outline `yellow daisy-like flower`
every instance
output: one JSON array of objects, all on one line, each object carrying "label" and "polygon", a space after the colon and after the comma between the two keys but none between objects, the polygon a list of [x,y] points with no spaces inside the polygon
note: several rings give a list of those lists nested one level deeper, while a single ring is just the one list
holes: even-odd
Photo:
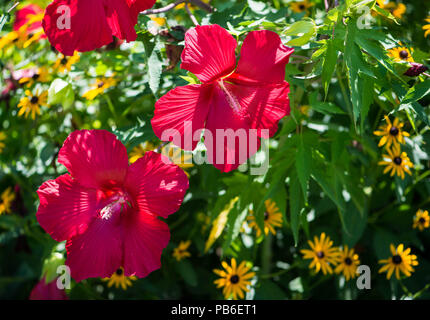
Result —
[{"label": "yellow daisy-like flower", "polygon": [[314,238],[314,242],[308,240],[308,243],[312,250],[306,249],[302,249],[301,252],[304,256],[303,259],[312,259],[312,260],[309,266],[310,269],[314,268],[317,273],[321,270],[325,274],[332,274],[333,272],[332,266],[336,266],[339,261],[340,253],[338,248],[333,247],[333,243],[328,236],[324,233],[322,233],[319,240],[315,235]]},{"label": "yellow daisy-like flower", "polygon": [[13,188],[9,187],[1,194],[0,199],[0,215],[3,214],[7,214],[11,213],[11,205],[15,198],[15,194],[12,191],[12,189]]},{"label": "yellow daisy-like flower", "polygon": [[12,45],[14,45],[19,48],[22,48],[27,38],[27,37],[25,32],[17,31],[11,31],[0,39],[0,50],[1,50],[8,47]]},{"label": "yellow daisy-like flower", "polygon": [[394,59],[395,62],[414,62],[414,60],[409,49],[403,46],[394,48],[388,50],[388,56],[389,56]]},{"label": "yellow daisy-like flower", "polygon": [[425,20],[427,23],[428,21],[428,24],[423,26],[422,29],[425,30],[424,37],[427,37],[430,33],[430,16],[426,19]]},{"label": "yellow daisy-like flower", "polygon": [[383,172],[384,174],[389,172],[391,170],[390,176],[394,176],[395,174],[403,179],[405,178],[405,172],[412,176],[410,169],[414,166],[405,152],[401,152],[400,146],[394,145],[392,149],[388,148],[385,150],[389,153],[382,156],[386,159],[377,163],[380,165],[385,165],[386,167]]},{"label": "yellow daisy-like flower", "polygon": [[356,277],[357,275],[357,268],[360,264],[359,256],[354,252],[354,249],[349,249],[348,246],[344,246],[340,251],[340,255],[339,264],[335,269],[335,272],[339,274],[340,273],[342,272],[345,277],[346,280],[352,279]]},{"label": "yellow daisy-like flower", "polygon": [[414,229],[417,228],[421,231],[422,231],[426,228],[429,228],[430,224],[430,218],[429,214],[427,210],[423,211],[424,210],[419,209],[414,217],[413,222],[413,227]]},{"label": "yellow daisy-like flower", "polygon": [[312,5],[313,7],[313,3],[311,3],[307,0],[303,0],[305,1],[299,1],[291,2],[290,4],[290,8],[293,12],[297,13],[301,13],[307,11]]},{"label": "yellow daisy-like flower", "polygon": [[33,32],[29,34],[28,33],[28,37],[26,40],[23,45],[23,48],[25,48],[29,47],[32,43],[39,40],[44,34],[44,30],[41,28],[37,31]]},{"label": "yellow daisy-like flower", "polygon": [[17,116],[21,116],[24,114],[26,119],[30,113],[33,120],[35,119],[37,113],[39,115],[41,114],[40,107],[47,104],[47,100],[48,92],[46,91],[39,93],[39,90],[36,90],[35,94],[33,94],[28,90],[25,91],[26,96],[21,99],[18,105],[20,109]]},{"label": "yellow daisy-like flower", "polygon": [[68,56],[60,55],[60,56],[57,60],[54,65],[54,69],[58,70],[58,72],[65,73],[63,72],[70,71],[73,64],[77,63],[80,59],[80,57],[77,51],[75,51],[73,56]]},{"label": "yellow daisy-like flower", "polygon": [[83,97],[87,99],[88,100],[92,100],[100,94],[104,93],[107,89],[112,87],[116,85],[118,81],[114,78],[112,77],[108,77],[110,78],[102,77],[104,78],[97,79],[95,83],[92,86],[93,88],[83,94]]},{"label": "yellow daisy-like flower", "polygon": [[50,75],[49,70],[45,67],[40,67],[42,68],[38,68],[36,72],[30,77],[24,77],[19,80],[19,83],[22,84],[26,85],[27,87],[31,87],[34,83],[39,82],[44,83],[49,81],[50,79]]},{"label": "yellow daisy-like flower", "polygon": [[129,155],[129,161],[131,164],[135,162],[139,159],[144,156],[145,152],[154,150],[156,148],[154,144],[150,142],[146,142],[144,143],[139,145],[133,148]]},{"label": "yellow daisy-like flower", "polygon": [[161,153],[163,155],[169,158],[171,162],[182,168],[189,178],[189,174],[186,170],[194,166],[192,163],[192,154],[188,153],[184,153],[181,148],[171,145],[173,144],[169,144],[162,148]]},{"label": "yellow daisy-like flower", "polygon": [[406,11],[406,7],[403,3],[399,3],[397,4],[393,2],[388,2],[384,0],[376,0],[376,1],[380,8],[390,11],[391,14],[396,18],[401,19],[403,15]]},{"label": "yellow daisy-like flower", "polygon": [[[276,233],[275,227],[282,227],[282,214],[277,206],[275,202],[270,199],[265,200],[265,205],[266,209],[264,213],[264,232],[267,236],[270,231],[274,236]],[[258,225],[255,217],[252,211],[251,211],[247,218],[249,227],[255,229],[257,237],[260,237],[261,233],[261,230]]]},{"label": "yellow daisy-like flower", "polygon": [[182,261],[181,260],[191,256],[191,255],[188,251],[189,246],[191,245],[191,241],[189,240],[185,241],[181,241],[178,247],[174,248],[172,256],[178,261]]},{"label": "yellow daisy-like flower", "polygon": [[223,294],[226,300],[231,297],[235,300],[239,298],[242,299],[244,298],[244,292],[249,292],[248,286],[251,285],[250,279],[255,276],[255,272],[249,272],[250,268],[246,265],[246,261],[242,261],[238,267],[235,258],[231,258],[231,266],[228,265],[227,262],[223,261],[222,265],[225,270],[214,269],[213,272],[222,277],[214,281],[218,288],[223,288]]},{"label": "yellow daisy-like flower", "polygon": [[4,132],[0,132],[0,153],[2,153],[2,152],[5,147],[4,139],[5,141],[6,139],[6,134]]},{"label": "yellow daisy-like flower", "polygon": [[125,290],[129,287],[132,286],[132,282],[130,281],[134,281],[138,279],[136,278],[138,277],[132,276],[129,277],[125,276],[123,267],[118,268],[115,272],[110,278],[105,278],[101,280],[109,282],[107,284],[109,288],[113,286],[114,284],[117,289],[121,286],[122,289]]},{"label": "yellow daisy-like flower", "polygon": [[387,272],[387,279],[390,279],[394,271],[395,272],[396,278],[400,280],[400,271],[408,277],[410,277],[412,272],[414,272],[413,266],[419,265],[418,263],[416,255],[410,255],[411,250],[410,248],[404,249],[404,245],[400,244],[397,248],[391,243],[390,248],[392,255],[393,256],[387,259],[383,259],[378,262],[381,264],[386,264],[380,268],[379,273]]},{"label": "yellow daisy-like flower", "polygon": [[395,118],[392,124],[388,116],[384,116],[387,124],[380,126],[378,131],[374,131],[374,135],[382,137],[379,142],[378,146],[381,147],[386,144],[387,149],[392,145],[399,146],[400,143],[403,144],[405,143],[404,137],[408,137],[409,133],[402,130],[404,123],[400,122],[398,118]]}]

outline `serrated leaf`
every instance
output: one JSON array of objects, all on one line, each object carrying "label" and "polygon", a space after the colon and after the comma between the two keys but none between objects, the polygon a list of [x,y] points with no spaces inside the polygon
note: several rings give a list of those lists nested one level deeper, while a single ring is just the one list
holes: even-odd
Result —
[{"label": "serrated leaf", "polygon": [[324,59],[322,67],[322,75],[321,73],[322,78],[323,88],[325,93],[325,97],[327,97],[328,89],[329,85],[334,73],[336,67],[338,55],[337,51],[336,51],[332,40],[327,40],[327,47],[324,55]]}]

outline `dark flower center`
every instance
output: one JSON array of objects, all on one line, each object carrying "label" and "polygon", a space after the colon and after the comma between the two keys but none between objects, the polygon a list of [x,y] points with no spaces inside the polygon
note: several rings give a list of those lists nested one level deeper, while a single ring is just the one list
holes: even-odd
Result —
[{"label": "dark flower center", "polygon": [[65,56],[64,58],[61,59],[60,64],[63,65],[67,64],[68,60]]},{"label": "dark flower center", "polygon": [[264,212],[264,219],[265,221],[268,220],[269,216],[268,212]]},{"label": "dark flower center", "polygon": [[239,277],[238,275],[234,275],[230,277],[230,282],[233,284],[237,284],[239,281]]},{"label": "dark flower center", "polygon": [[401,165],[402,161],[403,160],[399,157],[395,157],[393,160],[393,162],[397,165]]},{"label": "dark flower center", "polygon": [[103,82],[99,82],[97,86],[99,87],[97,88],[100,88],[104,86],[104,82],[102,81]]},{"label": "dark flower center", "polygon": [[351,258],[347,257],[346,257],[344,261],[346,265],[351,265],[352,263],[352,262]]},{"label": "dark flower center", "polygon": [[397,136],[399,133],[399,129],[396,127],[392,126],[389,132],[392,136]]},{"label": "dark flower center", "polygon": [[325,254],[324,256],[324,252],[320,251],[316,253],[317,257],[320,259],[324,258]]},{"label": "dark flower center", "polygon": [[116,275],[120,276],[123,275],[123,270],[120,268],[116,270]]},{"label": "dark flower center", "polygon": [[407,59],[409,55],[407,51],[405,50],[401,50],[399,53],[400,58],[405,59]]},{"label": "dark flower center", "polygon": [[40,76],[39,74],[35,73],[32,77],[33,80],[37,80]]},{"label": "dark flower center", "polygon": [[38,103],[39,99],[37,96],[33,96],[30,100],[31,103],[34,104]]},{"label": "dark flower center", "polygon": [[394,255],[392,258],[392,262],[397,265],[402,263],[402,258],[398,255]]},{"label": "dark flower center", "polygon": [[425,222],[425,220],[422,216],[419,220],[419,221],[420,224],[424,224]]},{"label": "dark flower center", "polygon": [[299,7],[300,10],[305,10],[306,8],[304,4],[300,4]]}]

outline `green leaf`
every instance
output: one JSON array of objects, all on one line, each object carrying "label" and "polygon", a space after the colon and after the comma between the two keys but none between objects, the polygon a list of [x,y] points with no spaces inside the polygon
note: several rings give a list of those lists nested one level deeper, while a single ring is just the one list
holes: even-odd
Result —
[{"label": "green leaf", "polygon": [[298,178],[297,173],[294,169],[290,175],[289,197],[290,203],[290,223],[294,238],[295,246],[297,246],[299,237],[300,217],[300,213],[303,206],[303,198],[301,190],[300,182]]},{"label": "green leaf", "polygon": [[332,114],[345,114],[347,113],[333,103],[329,102],[320,102],[316,101],[316,102],[311,103],[311,107],[313,110],[323,114],[331,115]]},{"label": "green leaf", "polygon": [[302,135],[301,134],[296,156],[296,160],[295,162],[298,176],[304,197],[304,201],[307,201],[307,191],[308,181],[310,177],[311,172],[312,156],[312,150],[309,144],[305,143]]},{"label": "green leaf", "polygon": [[309,42],[310,39],[315,35],[316,31],[316,26],[314,20],[307,18],[296,22],[291,25],[284,30],[283,33],[288,36],[298,36],[298,38],[293,39],[287,42],[288,45],[293,46],[301,46]]},{"label": "green leaf", "polygon": [[343,240],[344,244],[348,245],[350,248],[354,246],[361,237],[365,229],[367,221],[367,213],[363,215],[353,206],[349,202],[347,205],[347,210],[342,212],[344,224],[343,233]]},{"label": "green leaf", "polygon": [[193,287],[197,286],[198,283],[196,273],[193,266],[192,265],[188,260],[184,259],[182,260],[176,264],[176,269],[181,276],[188,285]]},{"label": "green leaf", "polygon": [[73,88],[71,84],[61,79],[55,79],[51,84],[48,93],[48,104],[52,105],[57,104],[61,104],[64,108],[68,108],[73,104],[75,96],[74,93]]},{"label": "green leaf", "polygon": [[327,48],[324,55],[324,59],[322,69],[322,81],[325,94],[325,97],[327,97],[328,89],[329,85],[334,73],[336,66],[337,62],[338,54],[334,47],[333,42],[330,38],[328,41],[327,39]]}]

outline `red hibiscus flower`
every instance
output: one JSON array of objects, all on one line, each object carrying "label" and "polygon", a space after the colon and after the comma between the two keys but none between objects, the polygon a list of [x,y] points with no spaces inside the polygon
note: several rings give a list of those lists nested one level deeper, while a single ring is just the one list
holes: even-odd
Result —
[{"label": "red hibiscus flower", "polygon": [[188,186],[188,180],[184,172],[162,155],[154,152],[146,152],[142,158],[129,166],[126,148],[113,134],[103,130],[84,130],[71,133],[60,150],[58,159],[68,170],[71,174],[65,174],[54,180],[46,181],[38,190],[40,203],[36,217],[43,229],[57,241],[66,241],[67,258],[66,263],[70,268],[72,277],[77,281],[91,277],[110,277],[118,268],[123,267],[126,276],[144,277],[160,267],[160,257],[170,238],[169,227],[157,217],[165,218],[179,209]]},{"label": "red hibiscus flower", "polygon": [[173,89],[156,102],[152,125],[155,133],[161,140],[169,140],[185,150],[192,150],[196,147],[199,133],[205,128],[204,138],[209,162],[224,173],[236,168],[258,150],[263,133],[262,129],[268,130],[268,135],[272,137],[277,130],[278,121],[289,113],[289,86],[285,80],[285,67],[293,50],[283,45],[277,33],[265,30],[250,32],[243,42],[239,61],[236,67],[235,50],[237,46],[235,39],[224,29],[217,25],[197,26],[186,33],[181,67],[195,74],[203,84],[189,85]]},{"label": "red hibiscus flower", "polygon": [[67,300],[68,298],[64,290],[58,289],[57,284],[57,278],[47,284],[45,277],[40,280],[32,290],[29,297],[29,300]]},{"label": "red hibiscus flower", "polygon": [[52,45],[59,51],[65,55],[73,55],[75,50],[82,52],[89,51],[99,48],[112,42],[114,36],[120,39],[124,39],[128,41],[135,41],[137,36],[134,27],[137,22],[139,12],[152,7],[157,0],[55,0],[46,9],[45,16],[43,20],[43,27]]}]

